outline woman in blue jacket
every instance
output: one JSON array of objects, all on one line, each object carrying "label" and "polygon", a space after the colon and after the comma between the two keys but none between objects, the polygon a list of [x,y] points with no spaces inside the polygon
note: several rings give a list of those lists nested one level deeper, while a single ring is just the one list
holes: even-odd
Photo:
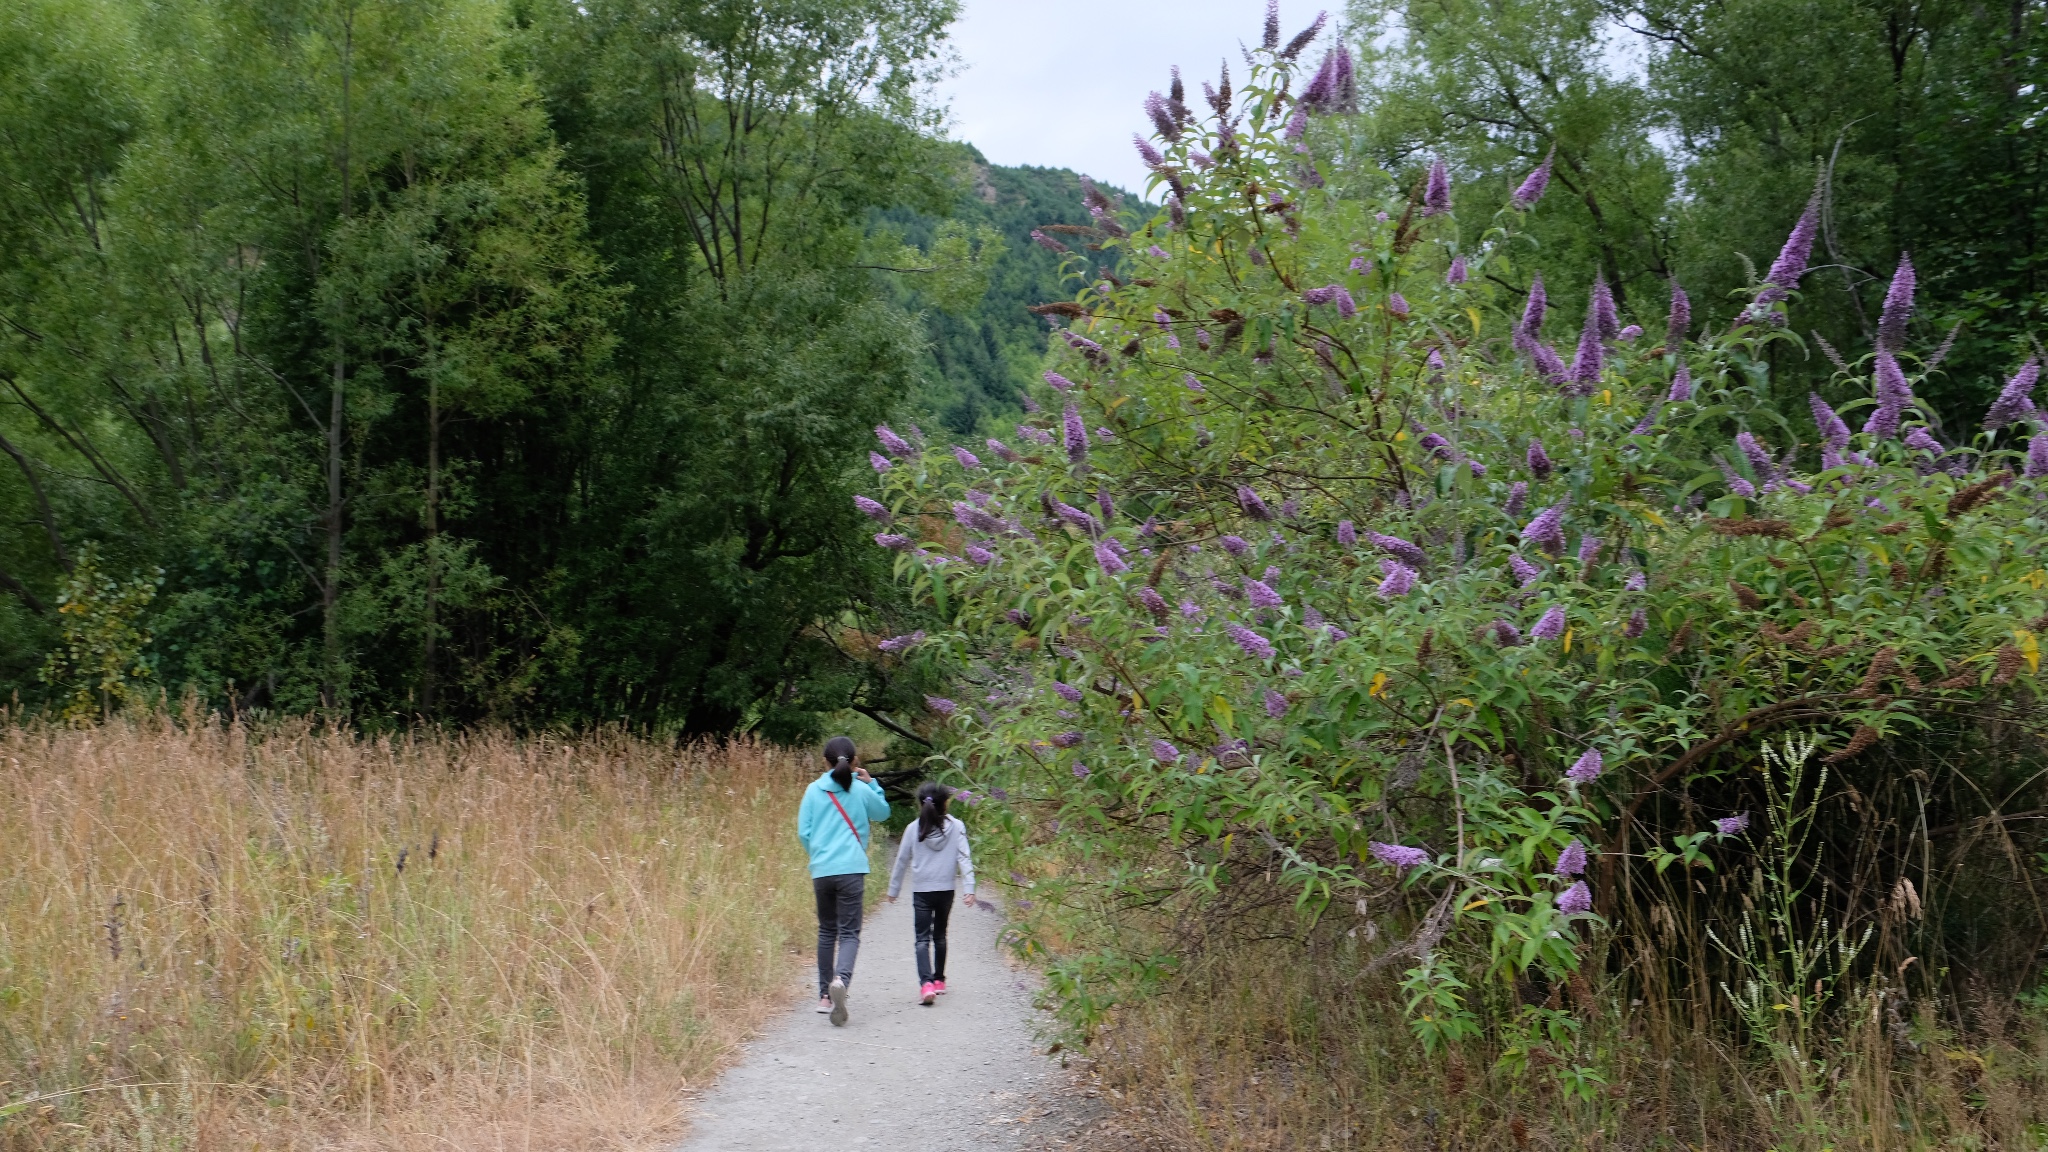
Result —
[{"label": "woman in blue jacket", "polygon": [[819,926],[817,955],[820,1013],[829,1012],[832,1025],[842,1026],[847,1018],[847,989],[858,953],[868,861],[869,824],[888,817],[889,807],[882,790],[865,769],[855,766],[857,752],[853,741],[841,735],[828,742],[823,752],[830,769],[807,787],[798,813],[798,833],[808,852]]}]

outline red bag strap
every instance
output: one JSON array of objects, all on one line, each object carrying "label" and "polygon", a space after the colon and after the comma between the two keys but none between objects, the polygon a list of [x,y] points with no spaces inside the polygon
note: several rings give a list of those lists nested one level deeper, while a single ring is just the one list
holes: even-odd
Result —
[{"label": "red bag strap", "polygon": [[827,796],[832,802],[858,843],[865,848],[858,831],[835,793],[827,790]]}]

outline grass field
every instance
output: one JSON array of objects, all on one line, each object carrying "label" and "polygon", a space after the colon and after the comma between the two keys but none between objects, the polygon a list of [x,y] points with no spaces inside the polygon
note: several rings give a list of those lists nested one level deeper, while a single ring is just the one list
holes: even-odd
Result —
[{"label": "grass field", "polygon": [[788,751],[751,743],[677,748],[614,734],[569,739],[427,734],[368,739],[294,722],[260,728],[151,720],[87,728],[0,727],[0,1098],[24,1105],[0,1123],[0,1148],[634,1148],[674,1131],[681,1092],[708,1077],[787,986],[809,899],[790,815],[812,765]]}]

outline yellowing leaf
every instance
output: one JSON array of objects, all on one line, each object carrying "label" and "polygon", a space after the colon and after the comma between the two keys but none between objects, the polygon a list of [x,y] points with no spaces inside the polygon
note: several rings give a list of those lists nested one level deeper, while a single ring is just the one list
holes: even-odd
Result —
[{"label": "yellowing leaf", "polygon": [[1462,908],[1461,911],[1468,911],[1485,906],[1491,903],[1490,898],[1484,897],[1480,897],[1473,900]]},{"label": "yellowing leaf", "polygon": [[1468,307],[1463,310],[1471,324],[1473,332],[1475,337],[1479,335],[1482,326],[1480,313],[1475,307]]},{"label": "yellowing leaf", "polygon": [[2037,569],[2028,574],[2025,578],[2038,591],[2048,584],[2048,571]]},{"label": "yellowing leaf", "polygon": [[1105,412],[1113,412],[1119,407],[1126,403],[1131,399],[1131,395],[1127,393],[1119,396],[1105,406]]},{"label": "yellowing leaf", "polygon": [[1575,629],[1568,627],[1563,639],[1563,653],[1569,654]]},{"label": "yellowing leaf", "polygon": [[1613,394],[1611,389],[1603,389],[1601,393],[1601,398],[1603,405],[1611,405]]},{"label": "yellowing leaf", "polygon": [[1369,688],[1369,694],[1376,698],[1383,696],[1389,678],[1384,671],[1375,673]]},{"label": "yellowing leaf", "polygon": [[1211,711],[1219,715],[1225,728],[1234,728],[1234,712],[1229,702],[1221,694],[1212,698],[1210,705]]},{"label": "yellowing leaf", "polygon": [[1663,517],[1655,510],[1645,508],[1643,512],[1644,517],[1660,527],[1667,527],[1667,524]]},{"label": "yellowing leaf", "polygon": [[1396,432],[1394,439],[1397,442],[1405,441],[1407,437],[1405,430],[1401,430]]},{"label": "yellowing leaf", "polygon": [[2032,631],[2024,629],[2015,629],[2014,634],[2019,643],[2021,654],[2027,659],[2031,672],[2038,672],[2040,661],[2040,649],[2036,636]]}]

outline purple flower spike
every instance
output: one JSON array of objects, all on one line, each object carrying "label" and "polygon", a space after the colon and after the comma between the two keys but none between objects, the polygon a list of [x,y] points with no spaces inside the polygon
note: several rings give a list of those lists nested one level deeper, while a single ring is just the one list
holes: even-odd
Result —
[{"label": "purple flower spike", "polygon": [[1075,403],[1069,402],[1065,407],[1063,414],[1063,445],[1071,463],[1078,465],[1084,461],[1087,455],[1088,441],[1086,430]]},{"label": "purple flower spike", "polygon": [[1376,547],[1412,567],[1420,569],[1428,565],[1428,555],[1416,545],[1402,538],[1368,531],[1368,536]]},{"label": "purple flower spike", "polygon": [[1617,342],[1632,342],[1642,335],[1643,330],[1639,325],[1631,324],[1622,328],[1616,336]]},{"label": "purple flower spike", "polygon": [[1525,508],[1528,492],[1528,483],[1523,481],[1516,481],[1511,484],[1508,497],[1504,507],[1505,514],[1512,520],[1520,517]]},{"label": "purple flower spike", "polygon": [[1219,539],[1218,543],[1228,553],[1234,557],[1241,557],[1249,553],[1250,545],[1243,538],[1233,535],[1225,535]]},{"label": "purple flower spike", "polygon": [[1674,346],[1688,337],[1691,321],[1691,311],[1689,298],[1674,277],[1671,283],[1671,297],[1670,310],[1667,322],[1667,338]]},{"label": "purple flower spike", "polygon": [[1413,589],[1417,574],[1414,570],[1396,560],[1383,558],[1380,562],[1384,577],[1377,590],[1377,594],[1380,599],[1392,599],[1404,596]]},{"label": "purple flower spike", "polygon": [[905,441],[886,425],[877,425],[874,431],[884,450],[891,456],[900,459],[912,455],[914,451],[910,444]]},{"label": "purple flower spike", "polygon": [[1449,212],[1451,208],[1450,182],[1444,162],[1439,158],[1433,162],[1426,181],[1423,203],[1423,216],[1430,216]]},{"label": "purple flower spike", "polygon": [[869,455],[871,465],[877,473],[883,473],[892,469],[893,465],[891,461],[879,453],[871,451]]},{"label": "purple flower spike", "polygon": [[1623,585],[1625,591],[1645,591],[1647,586],[1647,578],[1644,572],[1638,570],[1630,572]]},{"label": "purple flower spike", "polygon": [[1734,471],[1726,462],[1717,459],[1716,462],[1724,476],[1725,481],[1735,495],[1746,498],[1754,498],[1757,494],[1756,488],[1750,481]]},{"label": "purple flower spike", "polygon": [[1564,609],[1559,605],[1553,605],[1540,616],[1530,634],[1532,639],[1546,641],[1560,638],[1565,631],[1567,619]]},{"label": "purple flower spike", "polygon": [[1577,553],[1577,559],[1581,566],[1596,563],[1605,544],[1601,538],[1583,533]]},{"label": "purple flower spike", "polygon": [[1518,586],[1526,588],[1541,578],[1542,570],[1534,564],[1527,560],[1518,553],[1510,554],[1508,567]]},{"label": "purple flower spike", "polygon": [[952,450],[957,460],[964,469],[972,470],[982,468],[981,460],[964,447],[956,446]]},{"label": "purple flower spike", "polygon": [[1681,362],[1678,367],[1671,386],[1667,394],[1667,401],[1677,403],[1689,401],[1694,391],[1688,363]]},{"label": "purple flower spike", "polygon": [[1497,644],[1501,647],[1514,647],[1519,646],[1523,643],[1523,639],[1518,628],[1510,622],[1504,619],[1496,619],[1490,626]]},{"label": "purple flower spike", "polygon": [[1531,438],[1526,453],[1526,462],[1529,470],[1538,482],[1548,479],[1555,468],[1539,438]]},{"label": "purple flower spike", "polygon": [[1082,701],[1083,695],[1080,689],[1072,685],[1058,681],[1054,681],[1054,689],[1057,695],[1068,702],[1077,704]]},{"label": "purple flower spike", "polygon": [[1729,817],[1715,819],[1713,823],[1718,834],[1725,836],[1739,835],[1746,830],[1749,824],[1749,813],[1745,811]]},{"label": "purple flower spike", "polygon": [[1269,521],[1273,519],[1271,511],[1253,489],[1247,486],[1239,486],[1236,492],[1236,500],[1247,516],[1259,521]]},{"label": "purple flower spike", "polygon": [[874,536],[874,540],[877,545],[891,550],[908,551],[914,546],[914,541],[909,537],[901,534],[885,533],[879,533]]},{"label": "purple flower spike", "polygon": [[1432,432],[1422,435],[1417,445],[1434,458],[1446,461],[1453,460],[1454,454],[1448,440],[1438,433]]},{"label": "purple flower spike", "polygon": [[1877,348],[1895,354],[1903,349],[1913,305],[1916,282],[1916,275],[1908,253],[1902,252],[1898,264],[1883,301],[1876,339]]},{"label": "purple flower spike", "polygon": [[2035,408],[2030,394],[2038,381],[2040,366],[2036,359],[2029,358],[2012,378],[2008,380],[2000,394],[1987,412],[1984,422],[1986,430],[1994,431],[2021,420],[2035,416]]},{"label": "purple flower spike", "polygon": [[1270,688],[1264,691],[1263,698],[1264,709],[1269,718],[1278,719],[1284,716],[1288,709],[1288,699],[1282,694]]},{"label": "purple flower spike", "polygon": [[1178,762],[1181,755],[1180,751],[1174,744],[1162,739],[1154,739],[1151,743],[1151,751],[1155,760],[1162,764],[1172,764]]},{"label": "purple flower spike", "polygon": [[1566,385],[1572,380],[1572,371],[1554,349],[1548,345],[1534,342],[1530,347],[1531,354],[1539,376],[1545,381],[1554,385]]},{"label": "purple flower spike", "polygon": [[1084,780],[1091,774],[1090,770],[1082,763],[1077,761],[1073,764],[1072,771],[1074,777],[1078,780]]},{"label": "purple flower spike", "polygon": [[1129,566],[1107,544],[1099,543],[1094,546],[1094,554],[1098,564],[1106,574],[1113,575],[1129,572]]},{"label": "purple flower spike", "polygon": [[1736,445],[1757,475],[1767,479],[1771,478],[1776,470],[1775,461],[1768,449],[1758,441],[1754,435],[1746,430],[1738,433],[1735,440]]},{"label": "purple flower spike", "polygon": [[1273,644],[1263,636],[1244,625],[1233,622],[1226,626],[1226,633],[1231,640],[1248,655],[1260,660],[1270,659],[1275,651]]},{"label": "purple flower spike", "polygon": [[1836,412],[1815,393],[1809,393],[1809,402],[1816,426],[1825,445],[1838,451],[1848,447],[1851,435],[1849,428]]},{"label": "purple flower spike", "polygon": [[1910,387],[1898,363],[1891,353],[1881,350],[1876,353],[1874,369],[1876,406],[1862,430],[1879,441],[1889,439],[1897,434],[1906,404],[1913,398]]},{"label": "purple flower spike", "polygon": [[[1765,277],[1766,282],[1781,290],[1770,299],[1781,299],[1784,292],[1796,288],[1807,268],[1811,249],[1818,232],[1821,194],[1817,188],[1788,237],[1778,257]],[[1759,293],[1758,302],[1766,302],[1767,293]]]},{"label": "purple flower spike", "polygon": [[1569,914],[1583,914],[1591,911],[1593,901],[1589,886],[1582,880],[1575,883],[1559,896],[1556,906],[1559,911]]},{"label": "purple flower spike", "polygon": [[1538,548],[1550,555],[1555,556],[1563,552],[1565,547],[1565,539],[1562,527],[1565,505],[1561,503],[1546,508],[1535,517],[1521,530],[1521,541]]},{"label": "purple flower spike", "polygon": [[1401,872],[1425,865],[1430,861],[1429,852],[1420,848],[1373,841],[1368,843],[1371,856]]},{"label": "purple flower spike", "polygon": [[1349,519],[1339,521],[1336,531],[1336,538],[1340,547],[1349,548],[1355,547],[1357,540],[1357,536],[1354,523]]},{"label": "purple flower spike", "polygon": [[1532,170],[1511,196],[1511,204],[1515,209],[1525,211],[1531,208],[1543,195],[1549,182],[1554,154],[1554,147],[1537,168]]},{"label": "purple flower spike", "polygon": [[1598,749],[1590,748],[1566,771],[1565,780],[1576,785],[1589,784],[1599,777],[1604,769],[1603,759]]},{"label": "purple flower spike", "polygon": [[1085,736],[1079,731],[1069,731],[1056,734],[1051,737],[1051,742],[1056,748],[1066,749],[1076,746],[1083,742]]},{"label": "purple flower spike", "polygon": [[1484,463],[1475,458],[1468,457],[1466,463],[1470,474],[1475,478],[1484,478],[1488,473],[1488,468]]},{"label": "purple flower spike", "polygon": [[1194,374],[1190,373],[1185,375],[1183,382],[1184,386],[1193,392],[1200,393],[1205,391],[1204,386]]},{"label": "purple flower spike", "polygon": [[1905,446],[1911,449],[1937,456],[1944,454],[1946,450],[1924,427],[1916,426],[1907,433],[1903,439]]},{"label": "purple flower spike", "polygon": [[1637,607],[1625,625],[1623,632],[1626,638],[1635,639],[1643,635],[1647,627],[1647,614],[1645,608]]},{"label": "purple flower spike", "polygon": [[1170,607],[1160,593],[1154,588],[1148,585],[1140,589],[1138,596],[1141,604],[1155,619],[1164,620],[1170,612]]},{"label": "purple flower spike", "polygon": [[878,502],[864,496],[856,495],[853,499],[856,507],[861,513],[878,522],[888,525],[894,518],[889,509]]},{"label": "purple flower spike", "polygon": [[1052,500],[1052,510],[1059,519],[1083,531],[1092,537],[1100,533],[1102,526],[1092,514],[1057,500]]},{"label": "purple flower spike", "polygon": [[1284,608],[1284,599],[1265,582],[1245,577],[1242,582],[1247,601],[1253,608]]},{"label": "purple flower spike", "polygon": [[1445,282],[1451,286],[1461,285],[1469,281],[1469,273],[1465,257],[1461,255],[1454,258],[1446,273]]},{"label": "purple flower spike", "polygon": [[1516,331],[1518,347],[1523,342],[1534,344],[1540,336],[1540,330],[1547,308],[1547,297],[1540,272],[1533,277],[1522,318]]},{"label": "purple flower spike", "polygon": [[926,632],[919,630],[911,633],[897,636],[878,642],[877,646],[879,650],[892,653],[905,651],[922,642],[926,637]]},{"label": "purple flower spike", "polygon": [[978,566],[986,567],[994,563],[997,558],[995,553],[977,544],[968,544],[963,550],[965,557]]},{"label": "purple flower spike", "polygon": [[1599,337],[1603,340],[1613,340],[1621,331],[1616,304],[1612,292],[1603,275],[1597,275],[1590,296],[1590,307],[1596,321]]},{"label": "purple flower spike", "polygon": [[1070,251],[1065,244],[1035,229],[1030,234],[1030,239],[1042,248],[1057,253],[1066,253]]},{"label": "purple flower spike", "polygon": [[1045,382],[1059,392],[1064,393],[1074,387],[1073,382],[1057,372],[1049,370],[1042,374]]},{"label": "purple flower spike", "polygon": [[2048,475],[2048,430],[2037,430],[2029,441],[2027,457],[2024,466],[2024,475],[2029,478],[2040,478]]},{"label": "purple flower spike", "polygon": [[955,702],[947,698],[934,696],[925,696],[925,702],[928,708],[942,716],[950,717],[958,710]]},{"label": "purple flower spike", "polygon": [[1164,166],[1166,160],[1156,147],[1142,137],[1134,134],[1132,138],[1136,150],[1147,167],[1156,170]]},{"label": "purple flower spike", "polygon": [[1388,312],[1398,318],[1406,318],[1410,313],[1410,306],[1401,293],[1393,292],[1388,295],[1386,306]]},{"label": "purple flower spike", "polygon": [[1573,876],[1583,875],[1587,865],[1587,853],[1584,845],[1575,838],[1559,853],[1554,870],[1558,875]]},{"label": "purple flower spike", "polygon": [[1600,315],[1597,309],[1589,309],[1582,330],[1579,343],[1567,374],[1569,383],[1565,391],[1568,396],[1591,396],[1600,382],[1604,359]]}]

